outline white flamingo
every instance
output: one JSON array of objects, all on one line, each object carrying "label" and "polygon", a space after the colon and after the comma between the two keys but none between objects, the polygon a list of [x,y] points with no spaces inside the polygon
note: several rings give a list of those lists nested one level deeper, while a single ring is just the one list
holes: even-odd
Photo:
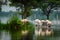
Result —
[{"label": "white flamingo", "polygon": [[29,20],[25,19],[20,20],[25,23],[28,22],[28,21]]},{"label": "white flamingo", "polygon": [[35,35],[40,35],[41,29],[41,25],[42,25],[40,20],[38,19],[36,19],[35,22]]},{"label": "white flamingo", "polygon": [[50,27],[52,24],[52,22],[48,20],[45,21],[47,21],[47,25],[48,27],[46,31],[46,35],[51,35],[53,32],[54,31],[50,29]]},{"label": "white flamingo", "polygon": [[[22,35],[27,35],[28,31],[29,30],[24,30],[20,33],[22,33]],[[29,21],[27,19],[24,19],[20,21],[24,23],[22,24],[24,24]]]},{"label": "white flamingo", "polygon": [[51,21],[47,20],[45,21],[49,22],[47,24],[51,25],[53,23]]},{"label": "white flamingo", "polygon": [[27,19],[23,19],[20,21],[24,24],[28,22],[28,20]]}]

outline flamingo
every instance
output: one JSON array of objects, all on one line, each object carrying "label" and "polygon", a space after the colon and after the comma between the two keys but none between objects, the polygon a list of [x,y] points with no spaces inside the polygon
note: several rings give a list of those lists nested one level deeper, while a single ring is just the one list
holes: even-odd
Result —
[{"label": "flamingo", "polygon": [[22,19],[24,20],[20,20],[24,23],[28,22],[28,20],[26,19]]},{"label": "flamingo", "polygon": [[47,20],[45,21],[47,21],[47,25],[48,27],[46,31],[46,35],[50,35],[54,32],[50,29],[50,27],[52,23],[51,21]]},{"label": "flamingo", "polygon": [[[36,28],[35,26],[35,35],[40,35],[42,30],[41,29],[41,24],[42,26],[41,20],[37,19],[35,21]],[[43,35],[43,34],[42,33],[42,35]]]}]

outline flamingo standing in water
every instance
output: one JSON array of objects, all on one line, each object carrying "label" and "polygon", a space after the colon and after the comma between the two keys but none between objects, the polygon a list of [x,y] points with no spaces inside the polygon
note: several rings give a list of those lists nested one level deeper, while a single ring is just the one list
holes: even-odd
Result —
[{"label": "flamingo standing in water", "polygon": [[[20,21],[24,23],[22,24],[24,24],[29,21],[27,19],[24,19]],[[28,30],[23,30],[22,33],[24,35],[26,35],[28,32]],[[25,27],[25,29],[26,29],[26,28]]]},{"label": "flamingo standing in water", "polygon": [[48,27],[46,31],[46,35],[51,35],[53,33],[53,29],[52,31],[51,28],[50,29],[52,22],[48,20],[46,20],[47,22],[47,27]]},{"label": "flamingo standing in water", "polygon": [[41,31],[41,25],[42,25],[40,20],[38,19],[36,19],[35,22],[35,35],[40,35]]},{"label": "flamingo standing in water", "polygon": [[[40,34],[43,36],[46,35],[50,35],[54,32],[50,29],[51,23],[52,25],[51,21],[47,20],[43,20],[41,21],[42,23],[42,30]],[[44,23],[46,24],[43,24]],[[44,31],[44,29],[45,29],[45,30]]]},{"label": "flamingo standing in water", "polygon": [[41,35],[44,36],[45,36],[46,32],[46,29],[47,25],[46,27],[47,24],[45,20],[41,20],[42,26]]}]

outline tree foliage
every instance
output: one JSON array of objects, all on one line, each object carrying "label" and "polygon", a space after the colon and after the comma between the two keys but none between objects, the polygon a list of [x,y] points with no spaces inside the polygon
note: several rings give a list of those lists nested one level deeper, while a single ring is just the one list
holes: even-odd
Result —
[{"label": "tree foliage", "polygon": [[51,9],[52,9],[58,5],[60,5],[60,0],[9,0],[13,3],[12,4],[18,5],[17,4],[21,6],[22,4],[24,7],[24,15],[25,19],[28,13],[27,11],[29,7],[34,8],[41,8],[45,16],[46,14],[47,18],[48,19],[49,19],[49,15],[51,11]]},{"label": "tree foliage", "polygon": [[0,0],[0,11],[1,13],[1,8],[2,2]]}]

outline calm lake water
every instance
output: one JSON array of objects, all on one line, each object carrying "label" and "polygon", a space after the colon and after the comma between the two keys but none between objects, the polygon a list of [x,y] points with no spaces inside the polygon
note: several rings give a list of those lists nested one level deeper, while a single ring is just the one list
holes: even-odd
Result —
[{"label": "calm lake water", "polygon": [[0,30],[0,40],[60,40],[60,30],[58,29],[52,29],[54,30],[54,34],[51,36],[46,37],[48,36],[45,37],[39,37],[38,35],[38,39],[32,39],[34,38],[33,34],[34,35],[31,30],[27,35],[21,35],[21,31],[16,31],[4,30]]}]

